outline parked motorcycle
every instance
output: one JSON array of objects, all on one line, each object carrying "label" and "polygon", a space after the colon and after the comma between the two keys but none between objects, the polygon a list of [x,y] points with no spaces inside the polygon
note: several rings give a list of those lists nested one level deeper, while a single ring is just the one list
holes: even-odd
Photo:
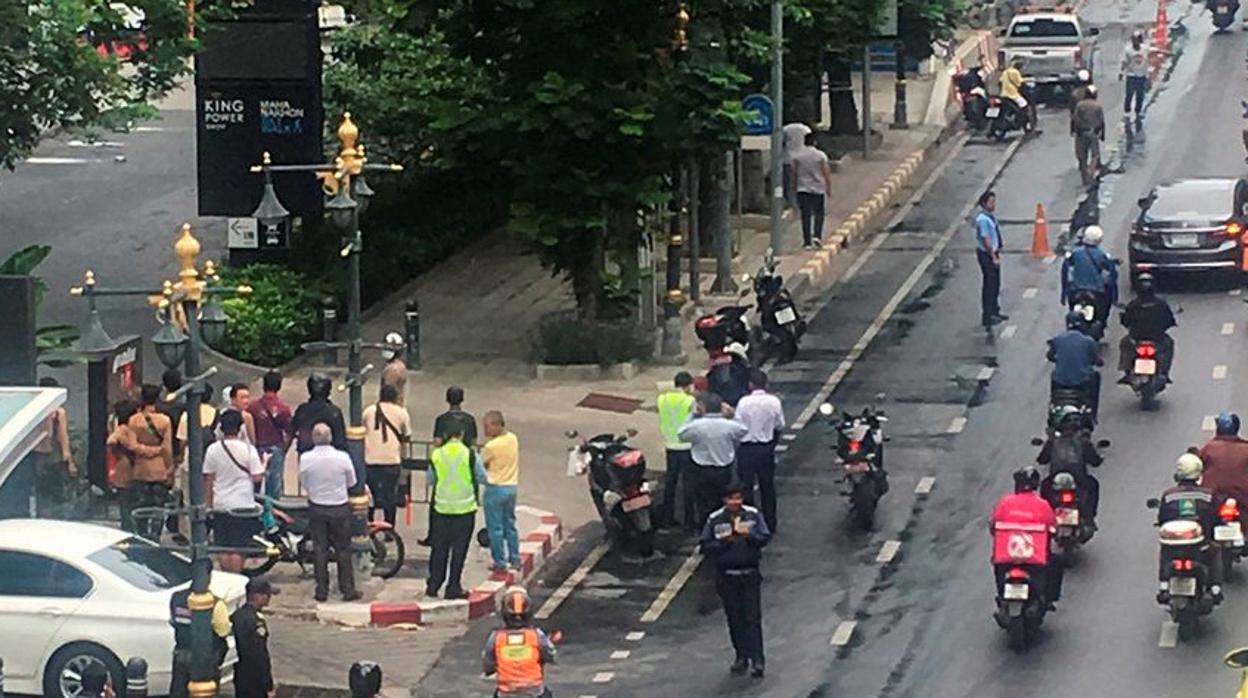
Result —
[{"label": "parked motorcycle", "polygon": [[[242,573],[252,578],[266,573],[280,562],[296,563],[305,573],[313,562],[313,544],[309,531],[308,500],[283,499],[279,501],[261,494],[256,500],[264,508],[261,517],[265,529],[254,537],[259,545],[276,549],[276,553],[262,560],[249,559]],[[386,579],[393,577],[402,569],[405,561],[405,545],[399,533],[387,522],[370,521],[368,525],[370,549],[365,561],[374,576]]]},{"label": "parked motorcycle", "polygon": [[754,328],[751,345],[756,351],[751,355],[752,363],[758,365],[773,357],[782,362],[791,361],[796,355],[799,343],[808,326],[801,316],[791,295],[784,285],[782,276],[777,272],[777,263],[770,248],[760,268],[753,277],[745,276],[743,281],[752,282],[758,310],[759,326]]},{"label": "parked motorcycle", "polygon": [[[846,412],[838,419],[834,418],[832,423],[838,434],[836,449],[839,463],[843,467],[844,481],[847,488],[842,494],[850,499],[850,515],[863,530],[871,530],[879,499],[887,493],[889,488],[883,462],[883,445],[887,440],[883,432],[883,424],[888,420],[883,411],[864,408],[860,414],[854,415]],[[831,404],[823,403],[818,410],[826,417],[834,417],[835,411]]]},{"label": "parked motorcycle", "polygon": [[1142,409],[1150,411],[1156,408],[1157,404],[1156,395],[1165,390],[1168,381],[1159,375],[1158,364],[1157,345],[1151,341],[1140,341],[1135,343],[1135,357],[1128,383],[1140,400]]},{"label": "parked motorcycle", "polygon": [[[642,557],[650,557],[654,551],[653,544],[654,532],[650,486],[646,479],[646,461],[641,451],[629,445],[626,441],[638,432],[630,429],[622,436],[606,433],[593,436],[569,448],[568,476],[586,475],[592,500],[609,535],[632,552]],[[566,434],[571,440],[579,436],[575,430]]]},{"label": "parked motorcycle", "polygon": [[695,321],[695,334],[702,343],[712,363],[723,354],[724,350],[729,344],[738,343],[748,347],[750,342],[751,332],[748,320],[748,314],[752,307],[748,305],[722,306],[715,311],[702,316]]},{"label": "parked motorcycle", "polygon": [[[1208,615],[1222,599],[1213,595],[1210,582],[1212,571],[1206,562],[1208,546],[1201,523],[1189,520],[1173,520],[1161,524],[1159,528],[1160,558],[1165,576],[1157,595],[1157,602],[1165,607],[1172,620],[1177,624],[1180,639],[1187,639],[1192,636],[1200,617]],[[1146,501],[1151,510],[1160,507],[1160,501],[1154,498]]]},{"label": "parked motorcycle", "polygon": [[1230,580],[1235,563],[1242,557],[1248,556],[1248,550],[1245,546],[1245,539],[1241,519],[1241,514],[1238,502],[1234,497],[1227,497],[1220,504],[1218,510],[1219,521],[1214,530],[1214,544],[1217,548],[1219,561],[1222,566],[1222,581]]},{"label": "parked motorcycle", "polygon": [[977,133],[982,131],[988,126],[989,120],[986,114],[989,108],[989,97],[981,68],[976,67],[955,73],[953,79],[962,107],[962,114],[970,130]]}]

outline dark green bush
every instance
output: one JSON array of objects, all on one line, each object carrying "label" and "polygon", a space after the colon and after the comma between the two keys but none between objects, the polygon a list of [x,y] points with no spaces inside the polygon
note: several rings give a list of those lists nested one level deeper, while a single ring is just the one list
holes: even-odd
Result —
[{"label": "dark green bush", "polygon": [[641,326],[628,320],[590,322],[578,318],[574,311],[559,311],[548,315],[540,321],[535,340],[535,357],[538,363],[553,365],[596,364],[604,366],[635,360],[645,361],[652,357],[653,341],[651,334]]},{"label": "dark green bush", "polygon": [[229,286],[248,285],[254,290],[250,296],[226,299],[222,303],[230,320],[225,339],[220,349],[223,353],[240,360],[263,366],[277,366],[293,358],[299,353],[301,343],[320,336],[320,299],[334,291],[328,282],[312,278],[282,266],[270,264],[253,264],[237,268],[227,267],[221,269],[221,284]]}]

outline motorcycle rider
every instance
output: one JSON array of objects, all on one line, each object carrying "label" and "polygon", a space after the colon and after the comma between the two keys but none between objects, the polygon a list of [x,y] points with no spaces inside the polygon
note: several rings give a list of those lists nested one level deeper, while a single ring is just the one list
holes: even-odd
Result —
[{"label": "motorcycle rider", "polygon": [[1022,71],[1023,59],[1016,58],[1003,73],[1001,79],[1001,88],[1002,96],[1009,101],[1023,117],[1023,127],[1025,131],[1032,131],[1035,127],[1035,120],[1032,107],[1022,93],[1024,78]]},{"label": "motorcycle rider", "polygon": [[1100,157],[1100,144],[1105,138],[1105,118],[1103,109],[1097,100],[1097,88],[1090,84],[1084,88],[1082,100],[1076,104],[1071,114],[1070,126],[1071,134],[1074,138],[1076,159],[1085,186],[1095,180],[1101,166]]},{"label": "motorcycle rider", "polygon": [[545,667],[555,661],[556,649],[551,639],[541,630],[532,626],[532,601],[524,588],[514,586],[507,589],[500,603],[500,614],[504,621],[504,628],[492,631],[486,641],[482,656],[483,673],[488,676],[497,674],[496,698],[548,698],[552,695],[544,680]]},{"label": "motorcycle rider", "polygon": [[1096,341],[1078,329],[1084,318],[1077,311],[1069,311],[1066,321],[1067,330],[1048,340],[1047,359],[1055,364],[1051,376],[1051,391],[1062,389],[1079,390],[1085,398],[1095,420],[1099,412],[1100,377],[1096,367],[1104,364]]},{"label": "motorcycle rider", "polygon": [[738,342],[732,342],[725,347],[723,358],[711,368],[708,374],[708,391],[717,394],[727,403],[735,408],[738,400],[749,392],[749,381],[751,369],[745,346]]},{"label": "motorcycle rider", "polygon": [[1178,325],[1168,302],[1155,294],[1155,282],[1152,274],[1144,273],[1137,278],[1135,286],[1136,297],[1127,306],[1120,317],[1121,324],[1129,330],[1120,342],[1120,356],[1119,369],[1122,373],[1119,383],[1128,384],[1133,370],[1136,343],[1142,341],[1152,341],[1158,349],[1159,374],[1166,382],[1170,382],[1169,374],[1173,359],[1174,343],[1167,330]]},{"label": "motorcycle rider", "polygon": [[1080,241],[1065,257],[1062,264],[1060,301],[1068,308],[1073,308],[1079,291],[1089,292],[1095,295],[1096,321],[1104,323],[1108,315],[1109,308],[1117,302],[1117,266],[1112,257],[1100,247],[1105,232],[1099,225],[1089,225],[1083,229]]},{"label": "motorcycle rider", "polygon": [[[1206,543],[1200,551],[1202,562],[1211,573],[1210,592],[1216,599],[1221,597],[1220,578],[1220,565],[1213,564],[1212,548],[1209,542],[1217,522],[1217,511],[1213,501],[1213,493],[1200,483],[1203,472],[1203,462],[1197,454],[1187,451],[1178,458],[1174,477],[1176,485],[1166,490],[1159,500],[1157,520],[1158,525],[1177,520],[1190,520],[1200,524],[1204,533]],[[1160,563],[1159,578],[1163,583],[1167,580],[1170,561],[1166,553],[1168,548],[1164,547]]]},{"label": "motorcycle rider", "polygon": [[1092,440],[1090,429],[1085,425],[1082,411],[1075,406],[1064,405],[1055,409],[1053,421],[1057,427],[1043,445],[1037,457],[1037,464],[1049,466],[1049,473],[1043,484],[1042,495],[1050,503],[1054,500],[1052,486],[1055,476],[1063,472],[1071,474],[1075,478],[1080,498],[1080,513],[1091,530],[1096,531],[1095,519],[1099,508],[1099,481],[1089,473],[1088,467],[1098,467],[1103,463],[1103,459]]},{"label": "motorcycle rider", "polygon": [[[1049,564],[1051,535],[1056,525],[1056,517],[1051,505],[1038,494],[1042,476],[1035,467],[1028,465],[1013,473],[1014,491],[999,500],[991,516],[989,529],[994,538],[993,564],[998,596],[1002,594],[1006,575],[1011,567],[1025,567],[1032,576],[1036,588],[1042,590],[1048,610],[1055,610],[1054,603],[1060,599],[1063,573],[1063,564]],[[1025,558],[1018,558],[1011,539],[1022,534],[1030,545],[1024,546],[1031,555]]]},{"label": "motorcycle rider", "polygon": [[1201,448],[1198,454],[1204,465],[1201,485],[1214,493],[1216,501],[1233,496],[1244,507],[1248,507],[1248,442],[1239,437],[1240,419],[1238,414],[1223,412],[1215,420],[1215,436]]}]

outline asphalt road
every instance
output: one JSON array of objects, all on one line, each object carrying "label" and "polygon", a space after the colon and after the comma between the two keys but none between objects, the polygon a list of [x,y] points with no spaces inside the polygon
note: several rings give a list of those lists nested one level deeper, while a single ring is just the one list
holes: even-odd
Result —
[{"label": "asphalt road", "polygon": [[[589,569],[543,626],[565,633],[559,664],[550,671],[550,685],[559,696],[704,696],[717,695],[914,697],[1232,695],[1237,677],[1219,664],[1222,652],[1248,640],[1238,622],[1248,610],[1248,589],[1243,571],[1227,587],[1227,598],[1190,642],[1176,644],[1155,601],[1157,537],[1144,501],[1170,484],[1174,460],[1184,447],[1205,441],[1204,419],[1222,410],[1245,410],[1236,351],[1247,329],[1239,286],[1205,278],[1163,288],[1180,314],[1174,380],[1156,412],[1145,412],[1106,368],[1099,436],[1114,441],[1102,470],[1101,529],[1069,574],[1060,610],[1047,618],[1040,642],[1023,658],[1010,652],[994,621],[986,519],[995,500],[1010,488],[1010,473],[1036,455],[1028,440],[1042,431],[1048,379],[1043,342],[1061,328],[1057,267],[1027,256],[1035,203],[1044,203],[1054,230],[1073,212],[1079,184],[1063,111],[1046,110],[1042,135],[1019,145],[996,183],[1009,251],[1004,268],[1004,309],[1012,318],[989,335],[978,327],[978,278],[965,209],[1009,154],[1007,146],[975,143],[951,149],[917,202],[867,253],[839,260],[852,271],[813,319],[799,362],[772,372],[793,425],[781,463],[779,531],[765,558],[764,613],[769,674],[762,682],[728,675],[730,652],[723,620],[703,569],[682,586],[680,570],[691,568],[689,541],[672,534],[662,539],[663,559],[643,564],[609,552]],[[1100,193],[1108,249],[1123,257],[1136,200],[1152,184],[1169,177],[1241,175],[1244,168],[1239,136],[1246,38],[1238,31],[1214,36],[1198,5],[1172,7],[1172,21],[1184,13],[1191,34],[1169,82],[1158,85],[1147,118],[1147,144],[1122,157],[1125,172],[1106,178]],[[850,409],[877,402],[889,412],[891,492],[883,499],[875,531],[859,533],[848,524],[829,450],[834,433],[820,419],[801,420],[830,389],[832,403]],[[1121,86],[1113,79],[1125,35],[1151,19],[1151,6],[1092,0],[1083,12],[1104,29],[1097,79],[1112,123],[1121,116]],[[476,679],[483,626],[448,650],[415,694],[434,697],[486,695],[489,683]],[[598,542],[591,526],[562,553],[535,592],[540,606]],[[889,541],[901,544],[890,563],[879,559]],[[914,493],[925,477],[934,486],[927,496]],[[1119,330],[1109,335],[1113,363]]]}]

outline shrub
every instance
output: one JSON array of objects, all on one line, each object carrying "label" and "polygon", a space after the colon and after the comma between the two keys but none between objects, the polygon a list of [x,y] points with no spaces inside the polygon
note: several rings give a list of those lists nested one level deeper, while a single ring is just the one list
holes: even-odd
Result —
[{"label": "shrub", "polygon": [[560,311],[546,315],[538,325],[534,349],[538,363],[555,365],[594,364],[605,366],[633,360],[649,360],[653,351],[653,337],[645,328],[630,320],[604,321],[588,321],[578,318],[575,311]]},{"label": "shrub", "polygon": [[314,279],[282,266],[270,264],[254,264],[236,268],[228,267],[221,269],[221,286],[249,285],[254,290],[250,296],[226,298],[221,302],[230,320],[227,333],[219,350],[236,359],[264,366],[277,366],[295,357],[300,351],[300,343],[319,336],[320,320],[320,301],[324,296],[333,294],[333,288],[328,282]]}]

